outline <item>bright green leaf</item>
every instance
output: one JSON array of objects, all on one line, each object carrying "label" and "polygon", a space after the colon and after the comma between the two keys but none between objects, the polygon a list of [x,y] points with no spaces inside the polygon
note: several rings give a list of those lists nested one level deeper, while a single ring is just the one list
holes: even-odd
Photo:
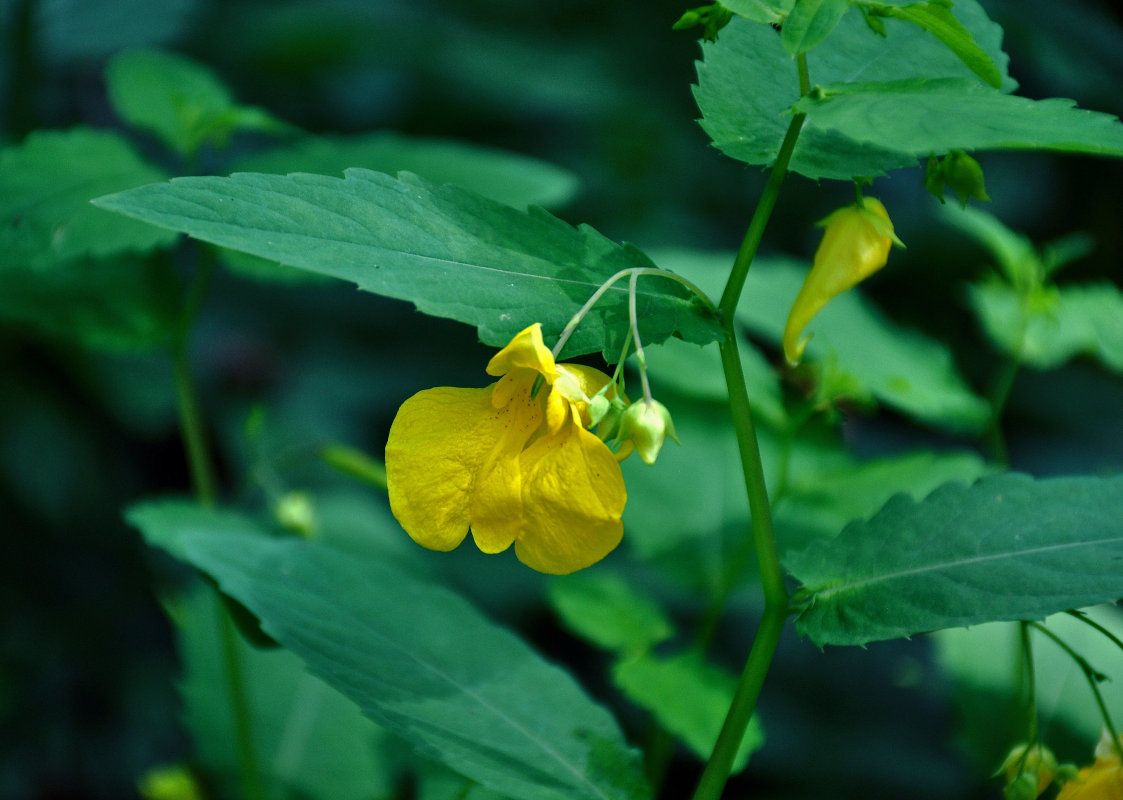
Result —
[{"label": "bright green leaf", "polygon": [[983,479],[971,486],[956,483],[943,486],[921,502],[897,496],[869,521],[851,524],[836,539],[817,543],[786,557],[786,566],[802,584],[803,607],[796,627],[818,644],[852,645],[999,620],[1036,619],[1058,611],[1111,601],[1123,595],[1123,573],[1117,568],[1123,554],[1123,480],[1080,477],[1036,480],[1024,475],[1006,474]]},{"label": "bright green leaf", "polygon": [[833,31],[850,7],[850,0],[796,0],[791,12],[784,21],[781,31],[781,42],[785,50],[792,55],[803,53],[817,46]]},{"label": "bright green leaf", "polygon": [[[351,168],[343,179],[312,175],[273,176],[248,173],[224,178],[183,178],[99,199],[98,205],[226,247],[357,283],[362,289],[415,303],[421,311],[475,325],[483,342],[500,347],[528,325],[541,321],[547,339],[557,334],[601,283],[620,269],[653,266],[636,248],[611,242],[587,226],[575,229],[540,210],[518,211],[450,185],[440,187],[404,172],[398,179],[376,172]],[[645,276],[639,283],[638,311],[645,341],[656,343],[675,333],[700,344],[717,339],[721,331],[709,310],[675,281]],[[565,349],[566,356],[602,350],[608,358],[617,358],[627,330],[627,281],[618,282],[579,327]]]},{"label": "bright green leaf", "polygon": [[[702,126],[722,153],[754,165],[773,164],[790,121],[790,110],[800,97],[796,63],[785,52],[778,34],[772,28],[736,18],[724,29],[718,42],[704,46],[704,61],[699,64],[695,96],[703,116]],[[854,81],[890,81],[908,78],[963,78],[979,83],[970,69],[938,39],[915,26],[896,19],[885,18],[886,38],[872,34],[860,14],[844,16],[831,36],[807,55],[810,80],[816,85]],[[894,141],[884,146],[852,138],[834,129],[805,124],[793,155],[790,169],[812,178],[849,179],[855,175],[878,176],[888,170],[914,164],[917,157],[900,149]],[[1003,89],[1010,92],[1016,84],[1006,73],[1007,56],[1001,50],[1002,31],[974,0],[956,2],[953,13],[1003,75]],[[872,126],[890,118],[898,111],[886,103],[869,118]]]},{"label": "bright green leaf", "polygon": [[988,338],[1008,354],[1037,369],[1052,369],[1079,355],[1090,355],[1115,372],[1123,372],[1123,294],[1114,284],[1104,283],[1053,287],[1024,298],[1008,285],[996,282],[986,282],[970,286],[969,298]]},{"label": "bright green leaf", "polygon": [[[663,728],[682,740],[700,760],[708,759],[726,716],[736,687],[736,680],[733,675],[706,662],[694,652],[687,652],[668,657],[661,657],[650,654],[617,663],[613,670],[614,681],[632,701],[651,711]],[[734,758],[732,769],[734,774],[745,768],[751,754],[764,744],[764,734],[758,716],[754,714]]]},{"label": "bright green leaf", "polygon": [[929,32],[942,42],[953,52],[982,80],[996,89],[1001,88],[1003,77],[989,55],[976,44],[971,33],[952,13],[949,7],[938,2],[924,2],[903,6],[882,6],[889,15],[912,23]]},{"label": "bright green leaf", "polygon": [[499,202],[519,208],[535,205],[549,208],[563,205],[573,198],[579,187],[577,177],[565,169],[524,155],[448,140],[407,137],[388,131],[351,137],[310,137],[286,146],[280,146],[239,161],[232,171],[283,174],[298,172],[338,175],[351,167],[359,167],[393,175],[403,171],[414,173],[433,183],[452,183]]},{"label": "bright green leaf", "polygon": [[807,115],[807,127],[827,131],[879,148],[891,148],[916,158],[957,149],[1040,149],[1123,157],[1123,125],[1112,115],[1075,108],[1074,101],[1061,99],[1036,100],[999,93],[966,79],[907,80],[878,83],[821,84],[821,95],[802,98],[794,107]]},{"label": "bright green leaf", "polygon": [[79,127],[66,131],[46,131],[31,133],[21,145],[0,150],[0,252],[4,252],[0,270],[18,269],[46,270],[59,263],[82,257],[104,257],[133,252],[143,252],[172,243],[176,235],[90,206],[91,198],[165,179],[164,173],[144,162],[125,139],[114,133]]},{"label": "bright green leaf", "polygon": [[617,574],[596,570],[558,578],[550,583],[549,600],[567,628],[588,641],[603,648],[630,654],[642,652],[673,635],[674,628],[656,601]]},{"label": "bright green leaf", "polygon": [[126,123],[153,133],[178,154],[189,157],[205,142],[222,145],[231,133],[241,130],[283,134],[291,128],[261,109],[238,105],[229,90],[211,70],[201,64],[174,53],[151,49],[132,49],[118,54],[109,63],[106,70],[107,89],[114,108]]},{"label": "bright green leaf", "polygon": [[721,4],[734,13],[756,22],[767,24],[778,24],[783,18],[777,3],[768,3],[763,0],[723,0]]},{"label": "bright green leaf", "polygon": [[614,719],[589,699],[567,674],[548,664],[519,639],[487,620],[463,599],[444,588],[411,576],[397,565],[305,541],[270,538],[254,520],[229,512],[206,512],[186,504],[167,502],[136,506],[127,517],[154,544],[200,568],[261,619],[265,630],[305,662],[308,670],[358,704],[365,715],[412,743],[419,752],[504,795],[550,800],[640,800],[648,795],[635,752],[628,748]]}]

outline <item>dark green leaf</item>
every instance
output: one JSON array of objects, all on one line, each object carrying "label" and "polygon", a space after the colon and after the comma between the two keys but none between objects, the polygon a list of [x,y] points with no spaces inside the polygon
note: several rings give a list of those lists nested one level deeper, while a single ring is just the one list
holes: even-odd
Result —
[{"label": "dark green leaf", "polygon": [[[727,155],[757,166],[773,164],[790,121],[790,110],[800,96],[796,63],[786,53],[777,34],[769,27],[734,18],[717,43],[704,46],[704,62],[699,65],[695,96],[703,115],[702,124],[716,146]],[[874,36],[860,14],[844,16],[831,36],[807,55],[810,80],[815,85],[853,81],[889,81],[907,78],[953,77],[978,82],[971,70],[939,40],[917,27],[892,18],[885,18],[886,37]],[[812,178],[848,179],[856,175],[876,176],[894,168],[915,164],[915,156],[900,149],[894,141],[882,146],[848,137],[844,132],[805,124],[793,155],[791,169]],[[989,20],[976,0],[962,0],[955,5],[954,14],[1003,75],[1003,90],[1010,91],[1017,85],[1006,74],[1007,58],[1001,49],[1002,29]],[[890,117],[887,106],[877,109],[871,125]]]},{"label": "dark green leaf", "polygon": [[549,600],[567,628],[588,641],[601,647],[629,654],[642,652],[673,635],[674,627],[655,601],[617,574],[596,570],[583,572],[555,579],[550,585]]},{"label": "dark green leaf", "polygon": [[30,327],[44,334],[96,350],[115,351],[144,351],[161,347],[169,343],[179,319],[178,300],[180,289],[174,275],[164,263],[149,263],[133,256],[105,260],[77,259],[40,270],[17,267],[0,270],[0,318]]},{"label": "dark green leaf", "polygon": [[864,84],[854,83],[823,85],[821,95],[802,98],[794,107],[807,114],[807,125],[814,129],[828,130],[854,141],[911,154],[914,159],[956,149],[1040,149],[1123,157],[1123,126],[1115,116],[1076,108],[1072,100],[1054,99],[1036,101],[988,89],[969,79],[917,80]]},{"label": "dark green leaf", "polygon": [[499,202],[519,208],[535,205],[549,208],[563,205],[573,198],[578,189],[578,180],[570,171],[527,156],[448,140],[407,137],[387,131],[351,137],[311,137],[243,159],[233,171],[284,174],[298,172],[337,175],[354,166],[390,174],[408,171],[436,184],[452,183]]},{"label": "dark green leaf", "polygon": [[[99,205],[217,244],[357,283],[368,291],[414,302],[421,311],[475,325],[483,342],[500,347],[528,325],[541,321],[546,337],[554,337],[605,279],[622,269],[654,266],[636,248],[611,242],[587,226],[575,229],[538,209],[526,214],[452,186],[439,187],[407,173],[397,179],[375,172],[351,168],[344,179],[321,176],[240,174],[227,178],[182,178],[97,200]],[[655,344],[673,334],[701,344],[717,339],[721,332],[711,313],[676,281],[646,276],[639,283],[638,309],[644,340]],[[580,326],[565,350],[567,356],[601,350],[615,360],[627,331],[627,281],[618,282]]]},{"label": "dark green leaf", "polygon": [[[651,711],[663,728],[683,741],[700,760],[709,759],[736,689],[736,678],[724,670],[709,664],[694,652],[687,652],[664,658],[649,653],[634,659],[618,662],[613,671],[614,681],[632,701]],[[764,733],[758,715],[754,715],[735,756],[732,768],[735,774],[747,765],[750,755],[764,744]]]},{"label": "dark green leaf", "polygon": [[142,252],[170,244],[176,238],[172,233],[117,216],[91,206],[90,199],[166,178],[165,174],[143,161],[126,140],[114,133],[80,127],[65,131],[46,131],[31,133],[22,144],[0,151],[0,251],[4,254],[0,270],[19,268],[45,270],[63,261],[87,256],[104,257],[130,252]]},{"label": "dark green leaf", "polygon": [[791,11],[783,23],[781,31],[781,42],[785,50],[792,55],[803,53],[817,46],[833,31],[850,7],[850,0],[796,0]]},{"label": "dark green leaf", "polygon": [[[247,682],[250,723],[257,753],[275,798],[294,791],[311,800],[360,800],[391,795],[397,775],[391,757],[396,740],[362,716],[355,704],[307,672],[298,658],[284,650],[261,650],[238,640],[235,646],[245,674],[253,678]],[[186,721],[202,763],[235,786],[237,742],[233,724],[220,636],[221,609],[215,593],[207,587],[199,587],[191,593],[168,603],[168,612],[175,623],[184,672],[180,684]]]},{"label": "dark green leaf", "polygon": [[300,540],[277,539],[262,535],[259,523],[231,512],[206,512],[185,504],[168,502],[135,506],[127,516],[149,540],[214,577],[223,589],[260,617],[266,631],[303,660],[310,671],[357,703],[366,715],[412,743],[418,751],[507,796],[563,800],[582,798],[637,800],[648,795],[634,752],[628,748],[613,718],[588,698],[567,674],[548,664],[519,639],[483,617],[465,601],[444,588],[413,577],[396,564]]},{"label": "dark green leaf", "polygon": [[111,60],[106,69],[107,87],[110,99],[121,118],[131,125],[150,131],[163,140],[165,144],[182,156],[190,156],[205,142],[222,145],[232,132],[242,130],[282,133],[290,130],[288,126],[261,109],[239,105],[219,78],[202,64],[172,53],[153,49],[135,49],[120,53]]},{"label": "dark green leaf", "polygon": [[1111,601],[1123,595],[1123,480],[1079,477],[1036,480],[1024,475],[1006,474],[983,479],[972,486],[948,483],[920,502],[897,496],[869,521],[851,524],[837,537],[788,556],[785,565],[803,585],[804,604],[796,625],[817,644],[851,645],[998,620],[1037,619],[1058,611]]}]

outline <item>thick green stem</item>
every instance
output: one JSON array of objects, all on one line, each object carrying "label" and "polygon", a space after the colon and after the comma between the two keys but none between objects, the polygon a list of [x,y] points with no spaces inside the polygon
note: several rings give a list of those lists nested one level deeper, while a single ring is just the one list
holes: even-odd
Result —
[{"label": "thick green stem", "polygon": [[[764,610],[743,671],[720,734],[693,796],[695,800],[718,800],[728,780],[732,764],[753,713],[790,609],[774,535],[769,498],[740,357],[734,320],[737,306],[750,268],[779,195],[805,117],[799,113],[793,117],[764,190],[737,255],[719,305],[724,335],[719,347],[751,514],[751,535],[758,562],[765,602]],[[809,85],[805,58],[800,54],[798,61],[801,91],[806,93]]]}]

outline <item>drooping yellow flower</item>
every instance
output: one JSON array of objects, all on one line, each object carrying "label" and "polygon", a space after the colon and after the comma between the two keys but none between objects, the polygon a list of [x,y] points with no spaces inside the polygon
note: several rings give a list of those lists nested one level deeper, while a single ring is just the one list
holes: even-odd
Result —
[{"label": "drooping yellow flower", "polygon": [[626,490],[615,454],[590,430],[589,400],[611,381],[602,371],[580,365],[557,363],[543,342],[540,325],[536,323],[515,336],[488,364],[486,372],[501,379],[483,389],[442,387],[421,391],[402,404],[392,425],[385,452],[390,508],[408,534],[423,547],[445,551],[458,547],[470,529],[477,547],[485,553],[500,553],[514,544],[517,558],[535,570],[562,575],[594,564],[615,548],[621,539]]},{"label": "drooping yellow flower", "polygon": [[884,204],[873,198],[864,198],[861,205],[851,205],[837,210],[817,224],[826,230],[814,256],[812,266],[788,316],[782,340],[785,357],[794,366],[802,355],[810,336],[801,338],[801,334],[811,320],[835,296],[851,288],[884,266],[892,243],[902,244],[896,236]]},{"label": "drooping yellow flower", "polygon": [[1057,796],[1057,800],[1123,800],[1123,763],[1115,743],[1111,742],[1111,738],[1106,732],[1095,751],[1096,759],[1093,764],[1080,770],[1076,776],[1066,782]]}]

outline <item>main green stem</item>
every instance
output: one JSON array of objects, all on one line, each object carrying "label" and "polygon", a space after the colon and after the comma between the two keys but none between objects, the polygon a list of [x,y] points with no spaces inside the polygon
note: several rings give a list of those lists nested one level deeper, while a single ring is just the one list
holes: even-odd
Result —
[{"label": "main green stem", "polygon": [[[210,450],[207,443],[200,406],[187,353],[190,332],[208,286],[214,263],[204,258],[198,265],[187,295],[179,329],[171,347],[171,355],[181,430],[196,498],[201,506],[208,509],[214,508],[218,497],[217,484]],[[221,603],[218,608],[218,621],[224,671],[230,703],[242,796],[246,800],[267,800],[255,746],[250,719],[250,710],[236,628],[227,609]]]},{"label": "main green stem", "polygon": [[[751,534],[761,576],[765,605],[746,663],[722,728],[693,796],[694,800],[718,800],[728,780],[733,762],[752,716],[789,612],[789,598],[784,583],[773,530],[770,504],[742,366],[738,350],[735,313],[748,273],[779,195],[805,116],[798,113],[792,119],[777,158],[737,255],[719,305],[723,331],[720,352],[751,514]],[[801,91],[808,91],[806,62],[802,54],[798,59]]]}]

